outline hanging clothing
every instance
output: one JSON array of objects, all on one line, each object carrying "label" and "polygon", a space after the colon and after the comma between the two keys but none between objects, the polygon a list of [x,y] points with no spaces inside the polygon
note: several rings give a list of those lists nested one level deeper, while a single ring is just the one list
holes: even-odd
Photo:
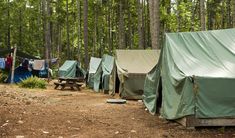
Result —
[{"label": "hanging clothing", "polygon": [[51,61],[52,64],[56,64],[58,59],[59,58],[52,58]]},{"label": "hanging clothing", "polygon": [[5,64],[5,68],[7,69],[11,69],[13,61],[13,58],[11,56],[7,56]]},{"label": "hanging clothing", "polygon": [[0,69],[5,69],[5,59],[4,58],[0,58]]},{"label": "hanging clothing", "polygon": [[44,70],[45,68],[45,60],[34,60],[33,69],[36,70]]}]

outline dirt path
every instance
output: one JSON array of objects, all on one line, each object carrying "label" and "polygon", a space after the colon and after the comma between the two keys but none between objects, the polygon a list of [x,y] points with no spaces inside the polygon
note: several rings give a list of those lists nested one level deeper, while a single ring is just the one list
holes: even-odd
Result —
[{"label": "dirt path", "polygon": [[29,137],[53,137],[57,138],[68,137],[77,137],[81,138],[92,137],[98,138],[111,137],[126,137],[124,138],[139,137],[141,138],[146,137],[200,137],[235,137],[235,128],[205,128],[193,130],[188,130],[176,123],[164,121],[157,116],[153,116],[146,112],[144,109],[143,103],[135,101],[128,101],[127,104],[117,105],[106,103],[106,99],[111,98],[110,96],[99,93],[95,93],[90,90],[84,89],[80,92],[54,90],[52,86],[48,86],[47,90],[34,89],[34,90],[18,88],[18,86],[0,85],[0,137],[16,137],[20,138],[20,136]]}]

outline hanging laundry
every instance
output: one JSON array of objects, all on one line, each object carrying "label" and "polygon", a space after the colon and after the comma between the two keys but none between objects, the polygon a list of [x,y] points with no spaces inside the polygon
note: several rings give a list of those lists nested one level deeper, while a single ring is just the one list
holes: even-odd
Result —
[{"label": "hanging laundry", "polygon": [[13,59],[10,54],[9,54],[6,59],[5,66],[6,69],[11,69],[13,61]]},{"label": "hanging laundry", "polygon": [[0,69],[5,69],[5,59],[4,58],[0,58]]},{"label": "hanging laundry", "polygon": [[44,70],[45,68],[45,60],[34,60],[33,69],[36,70]]},{"label": "hanging laundry", "polygon": [[54,64],[56,64],[58,59],[59,58],[53,58],[52,60],[51,58],[51,63]]}]

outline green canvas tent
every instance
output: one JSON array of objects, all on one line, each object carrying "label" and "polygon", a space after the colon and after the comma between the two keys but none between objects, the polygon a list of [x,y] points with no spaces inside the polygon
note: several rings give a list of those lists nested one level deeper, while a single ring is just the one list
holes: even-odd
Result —
[{"label": "green canvas tent", "polygon": [[76,77],[84,77],[85,79],[86,73],[81,67],[80,67],[78,62],[74,60],[66,60],[64,64],[59,68],[59,77],[75,78]]},{"label": "green canvas tent", "polygon": [[112,73],[114,62],[114,57],[110,56],[106,54],[102,57],[101,63],[98,68],[94,75],[94,88],[93,86],[94,91],[99,92],[100,86],[101,83],[101,88],[102,88],[104,92],[108,92],[109,90],[109,86],[110,74]]},{"label": "green canvas tent", "polygon": [[91,57],[89,65],[88,76],[88,85],[90,88],[94,88],[94,75],[97,71],[98,70],[101,63],[101,58]]},{"label": "green canvas tent", "polygon": [[113,73],[117,73],[118,79],[116,79],[115,75],[112,76],[113,80],[113,84],[114,84],[112,93],[119,91],[120,97],[126,99],[142,99],[142,96],[144,87],[144,83],[146,75],[157,63],[158,51],[156,50],[116,50],[116,55],[115,59],[116,70],[113,71]]},{"label": "green canvas tent", "polygon": [[102,72],[103,70],[102,79],[102,87],[104,91],[104,92],[108,92],[110,89],[110,80],[111,74],[113,70],[114,66],[114,57],[113,57],[109,55],[104,55],[102,61]]},{"label": "green canvas tent", "polygon": [[162,87],[162,99],[161,114],[164,118],[173,120],[184,117],[188,115],[193,115],[197,118],[210,118],[231,117],[235,117],[235,89],[234,85],[235,81],[235,75],[234,71],[235,67],[235,29],[228,29],[224,30],[220,30],[196,32],[172,33],[167,33],[165,37],[165,44],[163,48],[159,64],[150,72],[146,78],[144,97],[144,102],[149,111],[153,113],[156,111],[156,105],[158,96],[159,88]]}]

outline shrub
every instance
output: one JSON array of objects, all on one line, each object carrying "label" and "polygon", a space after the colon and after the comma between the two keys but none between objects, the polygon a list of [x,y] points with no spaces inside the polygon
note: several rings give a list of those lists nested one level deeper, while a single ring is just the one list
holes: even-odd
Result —
[{"label": "shrub", "polygon": [[22,82],[19,83],[19,86],[25,88],[38,88],[45,89],[46,87],[46,81],[38,78],[36,77],[31,77],[27,79],[22,81]]},{"label": "shrub", "polygon": [[0,83],[1,83],[5,82],[8,77],[8,73],[5,71],[0,71]]}]

